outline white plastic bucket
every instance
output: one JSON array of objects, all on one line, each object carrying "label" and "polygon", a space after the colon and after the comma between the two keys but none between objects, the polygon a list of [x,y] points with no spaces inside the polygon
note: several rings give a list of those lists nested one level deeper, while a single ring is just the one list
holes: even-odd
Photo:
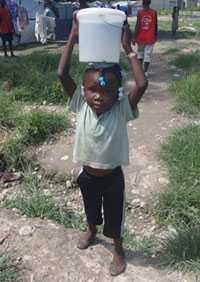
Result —
[{"label": "white plastic bucket", "polygon": [[124,12],[108,8],[86,8],[88,9],[83,9],[78,12],[77,16],[79,23],[79,58],[80,62],[100,62],[117,63],[119,62],[121,42],[121,35],[123,23],[126,17]]}]

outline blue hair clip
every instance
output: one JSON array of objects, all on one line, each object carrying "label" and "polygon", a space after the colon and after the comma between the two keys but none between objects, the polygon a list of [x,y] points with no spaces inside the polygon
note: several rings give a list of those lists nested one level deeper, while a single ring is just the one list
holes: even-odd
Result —
[{"label": "blue hair clip", "polygon": [[100,86],[102,87],[106,86],[106,81],[103,75],[101,74],[98,79]]}]

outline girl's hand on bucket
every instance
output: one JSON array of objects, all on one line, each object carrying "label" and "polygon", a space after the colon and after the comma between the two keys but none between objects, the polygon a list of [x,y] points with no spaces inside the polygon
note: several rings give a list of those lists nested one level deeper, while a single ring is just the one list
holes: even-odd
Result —
[{"label": "girl's hand on bucket", "polygon": [[72,36],[77,38],[78,36],[78,28],[79,30],[77,16],[77,11],[73,13],[73,17],[72,26],[71,32]]},{"label": "girl's hand on bucket", "polygon": [[129,25],[128,27],[127,25],[123,27],[122,34],[122,46],[124,50],[126,53],[127,54],[131,52],[132,50],[131,46],[131,42],[132,36],[131,31],[129,27]]}]

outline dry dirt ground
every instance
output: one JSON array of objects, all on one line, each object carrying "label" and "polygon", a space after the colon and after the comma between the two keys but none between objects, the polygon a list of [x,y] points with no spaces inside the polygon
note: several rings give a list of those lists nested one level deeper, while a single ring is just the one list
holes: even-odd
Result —
[{"label": "dry dirt ground", "polygon": [[[47,220],[33,219],[22,216],[15,210],[0,209],[0,251],[10,249],[15,251],[22,260],[25,281],[36,282],[105,282],[109,281],[130,282],[195,282],[200,280],[196,277],[166,269],[160,268],[156,258],[146,258],[142,253],[127,251],[127,259],[128,265],[125,273],[116,278],[111,278],[108,271],[111,255],[111,243],[100,235],[96,244],[85,251],[81,251],[76,248],[76,244],[80,231],[65,229],[64,227]],[[140,236],[149,236],[159,229],[153,217],[144,213],[145,206],[149,205],[155,194],[163,189],[168,182],[167,172],[159,160],[158,155],[161,142],[176,128],[192,122],[188,118],[176,114],[172,109],[174,105],[174,96],[168,89],[168,82],[175,78],[174,74],[182,74],[181,70],[171,69],[167,63],[168,57],[163,55],[163,48],[175,47],[179,44],[184,44],[184,42],[170,41],[161,41],[156,46],[149,76],[149,86],[139,106],[140,112],[139,119],[128,124],[128,128],[130,144],[130,166],[125,169],[126,187],[128,207],[126,224],[130,231]],[[69,134],[60,136],[53,142],[41,146],[38,150],[38,157],[42,166],[47,169],[67,173],[74,167],[72,160],[72,151],[74,136],[73,125]],[[80,201],[80,193],[76,192],[77,205]],[[126,88],[131,87],[132,82],[128,81]],[[75,124],[75,120],[72,116],[72,124]],[[6,192],[0,191],[0,195]]]}]

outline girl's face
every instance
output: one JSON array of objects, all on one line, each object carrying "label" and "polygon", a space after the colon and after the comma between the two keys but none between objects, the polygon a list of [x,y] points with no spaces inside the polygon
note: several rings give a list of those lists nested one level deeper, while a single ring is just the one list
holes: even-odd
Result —
[{"label": "girl's face", "polygon": [[100,72],[98,71],[89,71],[85,74],[84,81],[84,91],[86,100],[88,104],[92,109],[98,115],[111,109],[111,108],[115,103],[118,99],[118,92],[119,84],[114,74],[107,72],[104,76],[106,80],[106,84],[104,87],[100,86],[99,82],[99,78]]}]

